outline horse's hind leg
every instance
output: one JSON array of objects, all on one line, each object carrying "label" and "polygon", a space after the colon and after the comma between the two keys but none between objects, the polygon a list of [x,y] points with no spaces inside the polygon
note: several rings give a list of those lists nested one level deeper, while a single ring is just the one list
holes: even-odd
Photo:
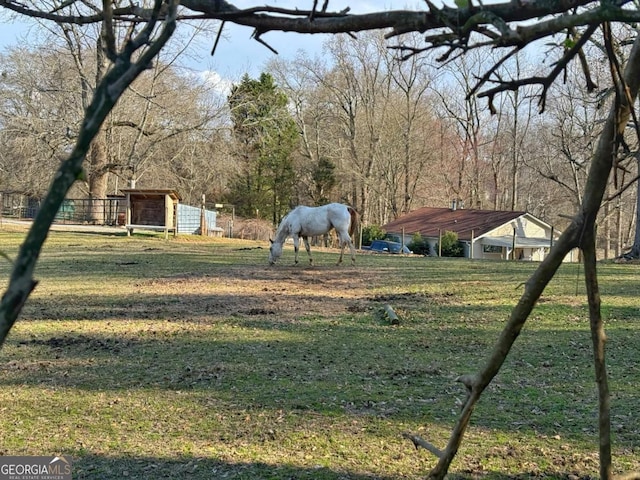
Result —
[{"label": "horse's hind leg", "polygon": [[350,236],[346,233],[342,234],[338,233],[338,237],[340,244],[341,251],[340,252],[340,256],[338,261],[338,265],[342,263],[343,259],[344,250],[347,245],[349,246],[351,255],[352,265],[355,265],[355,248],[351,240]]},{"label": "horse's hind leg", "polygon": [[350,249],[352,264],[353,265],[355,265],[356,262],[355,247],[351,239],[349,237],[348,242]]},{"label": "horse's hind leg", "polygon": [[340,255],[338,260],[337,265],[341,264],[343,260],[344,249],[346,244],[345,239],[345,238],[340,232],[336,231],[339,244],[340,248]]},{"label": "horse's hind leg", "polygon": [[339,259],[337,264],[339,265],[342,263],[343,259],[343,254],[346,246],[348,245],[350,249],[351,257],[351,262],[354,266],[356,261],[355,256],[355,248],[353,244],[350,240],[345,241],[347,242],[341,242],[341,250]]},{"label": "horse's hind leg", "polygon": [[341,241],[340,242],[340,255],[338,260],[337,265],[340,265],[341,264],[343,260],[343,256],[345,245],[345,243]]},{"label": "horse's hind leg", "polygon": [[305,247],[306,250],[309,257],[310,266],[311,265],[313,265],[313,259],[311,253],[309,241],[307,236],[302,236]]}]

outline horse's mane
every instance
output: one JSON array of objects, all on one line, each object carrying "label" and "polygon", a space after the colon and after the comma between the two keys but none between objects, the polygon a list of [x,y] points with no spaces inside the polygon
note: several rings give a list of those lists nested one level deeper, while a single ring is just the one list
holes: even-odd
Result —
[{"label": "horse's mane", "polygon": [[286,239],[290,232],[290,226],[288,220],[288,218],[291,213],[290,211],[282,218],[279,225],[276,230],[274,237],[274,242],[284,243]]}]

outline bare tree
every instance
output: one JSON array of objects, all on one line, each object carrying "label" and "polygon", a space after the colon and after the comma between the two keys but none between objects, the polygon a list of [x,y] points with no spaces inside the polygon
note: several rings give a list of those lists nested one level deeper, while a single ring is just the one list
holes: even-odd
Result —
[{"label": "bare tree", "polygon": [[[226,128],[226,102],[209,81],[187,74],[167,63],[157,61],[144,77],[137,80],[120,100],[103,126],[105,163],[101,182],[106,190],[98,195],[92,191],[93,168],[89,168],[82,181],[76,182],[72,194],[100,198],[142,179],[142,185],[157,186],[168,182],[152,172],[160,167],[163,172],[177,172],[181,164],[193,166],[193,149],[206,150],[212,141],[219,145],[213,152],[223,152],[225,139],[216,132]],[[0,150],[7,163],[1,170],[3,187],[38,197],[44,196],[57,167],[72,148],[88,101],[85,96],[96,87],[91,83],[77,81],[79,77],[88,77],[85,73],[77,74],[78,56],[82,59],[95,58],[95,48],[87,47],[69,54],[69,49],[56,43],[55,37],[46,46],[10,49],[2,58],[3,68],[0,116],[2,123],[1,134],[7,139],[0,143]],[[202,162],[198,173],[178,176],[174,185],[184,185],[189,176],[187,192],[199,191],[195,202],[200,202],[203,187],[209,181],[208,174],[216,170],[212,165]],[[211,158],[211,153],[201,153],[200,158]]]},{"label": "bare tree", "polygon": [[151,172],[161,164],[163,169],[172,164],[178,164],[192,157],[192,149],[200,143],[223,140],[216,132],[227,127],[223,121],[227,113],[226,102],[208,83],[182,74],[170,64],[158,61],[144,78],[138,79],[111,115],[107,127],[109,139],[109,169],[131,187],[140,186],[141,180],[148,185],[155,186]]},{"label": "bare tree", "polygon": [[483,195],[486,171],[481,157],[484,146],[489,142],[486,131],[483,127],[489,114],[488,108],[475,96],[467,95],[473,88],[475,80],[484,64],[484,54],[474,51],[446,65],[446,73],[443,77],[444,85],[435,90],[440,97],[439,108],[441,117],[456,133],[451,137],[455,143],[452,144],[454,155],[448,159],[450,167],[445,173],[445,178],[452,192],[452,199],[463,203],[470,208],[482,208],[485,201]]},{"label": "bare tree", "polygon": [[322,88],[318,88],[318,80],[327,70],[326,62],[319,59],[310,59],[301,54],[291,62],[275,59],[268,63],[267,70],[271,72],[289,99],[294,118],[300,133],[301,141],[299,151],[300,161],[298,167],[299,185],[297,195],[299,203],[310,203],[316,205],[339,199],[334,191],[336,166],[339,162],[339,154],[334,147],[336,140],[331,127],[331,114],[327,108],[327,99],[322,93]]},{"label": "bare tree", "polygon": [[[85,111],[90,104],[92,93],[106,73],[109,66],[109,62],[102,45],[102,36],[95,31],[88,35],[86,31],[81,31],[77,25],[65,23],[57,23],[52,31],[58,30],[60,37],[73,61],[76,80],[79,84],[81,111]],[[107,190],[109,169],[108,164],[108,151],[106,129],[103,123],[91,143],[88,154],[88,163],[85,168],[85,179],[88,185],[88,195],[90,203],[89,210],[92,222],[103,223],[104,212],[97,200],[106,198]],[[47,2],[48,6],[55,11],[61,8],[62,4],[56,0],[52,2]],[[84,56],[89,52],[94,53]]]},{"label": "bare tree", "polygon": [[[635,221],[634,238],[633,243],[629,252],[627,255],[627,258],[640,258],[640,181],[636,181],[636,194],[635,217]],[[636,154],[636,172],[640,172],[640,152]]]},{"label": "bare tree", "polygon": [[[430,75],[434,71],[425,56],[414,56],[404,62],[398,62],[394,51],[386,49],[381,34],[368,34],[361,45],[353,41],[325,44],[323,59],[298,58],[291,62],[273,61],[269,65],[289,95],[301,134],[302,142],[301,154],[305,159],[301,166],[307,186],[305,196],[315,202],[326,198],[321,180],[323,167],[334,166],[337,173],[352,180],[346,188],[343,182],[335,187],[334,200],[356,199],[361,208],[365,206],[365,222],[383,223],[409,210],[414,201],[424,201],[420,191],[435,191],[425,185],[435,176],[420,175],[428,165],[432,170],[436,163],[436,137],[431,133],[435,128],[436,120],[429,102]],[[401,41],[417,42],[419,38],[406,36]]]},{"label": "bare tree", "polygon": [[581,84],[581,80],[574,71],[562,86],[552,89],[547,104],[547,117],[549,124],[544,140],[550,147],[545,157],[536,159],[539,163],[528,162],[542,177],[559,184],[572,199],[574,207],[581,204],[589,165],[595,149],[599,131],[602,125],[603,113],[597,109],[595,99],[590,99]]},{"label": "bare tree", "polygon": [[72,145],[72,141],[68,135],[78,118],[74,92],[69,86],[72,82],[69,65],[63,58],[46,51],[35,52],[23,47],[9,50],[5,55],[0,55],[3,71],[0,80],[0,94],[2,106],[0,113],[1,134],[0,149],[0,181],[4,190],[8,188],[35,197],[41,197],[46,193],[54,172]]},{"label": "bare tree", "polygon": [[364,224],[369,222],[369,206],[374,185],[374,172],[381,159],[381,135],[389,104],[390,78],[381,61],[381,37],[368,33],[366,42],[358,42],[349,38],[341,38],[328,47],[335,64],[330,73],[321,78],[322,86],[332,93],[331,110],[342,134],[340,141],[344,148],[343,167],[351,177],[352,193],[352,204],[356,205]]},{"label": "bare tree", "polygon": [[[614,50],[610,22],[634,23],[640,21],[640,8],[630,0],[591,1],[587,0],[532,0],[525,2],[518,0],[493,4],[462,2],[463,8],[437,7],[427,0],[428,12],[406,11],[382,12],[365,15],[350,15],[346,12],[328,12],[326,1],[318,12],[316,0],[311,10],[290,10],[267,6],[240,10],[227,1],[182,0],[186,18],[193,16],[229,21],[256,28],[254,38],[260,41],[263,34],[271,30],[294,31],[305,33],[338,33],[387,28],[391,37],[412,31],[425,32],[426,46],[400,48],[409,56],[437,47],[444,49],[442,61],[487,44],[506,49],[508,53],[480,77],[472,92],[488,100],[490,109],[495,110],[494,99],[499,93],[526,85],[540,85],[540,109],[544,110],[547,90],[572,60],[579,60],[589,80],[588,62],[581,56],[585,45],[597,30],[601,29],[610,64],[615,96],[592,159],[582,201],[569,226],[525,285],[524,290],[485,365],[476,373],[461,375],[459,380],[469,392],[446,448],[442,451],[416,436],[410,436],[417,445],[425,446],[439,458],[430,474],[430,478],[443,478],[458,450],[477,401],[500,369],[538,299],[569,251],[577,246],[583,253],[594,357],[594,366],[599,395],[599,446],[601,479],[612,479],[610,416],[610,400],[605,357],[605,337],[596,269],[595,222],[619,153],[624,145],[623,136],[630,119],[636,119],[633,109],[640,86],[640,37],[636,35],[629,55],[621,64]],[[132,4],[122,7],[105,1],[83,13],[76,12],[74,2],[67,2],[59,10],[41,9],[13,0],[0,0],[0,6],[22,14],[59,22],[81,24],[101,22],[104,52],[112,64],[94,94],[73,151],[59,169],[42,208],[20,251],[7,289],[0,304],[0,341],[4,341],[35,284],[33,273],[44,239],[67,190],[82,173],[82,163],[106,116],[131,82],[150,65],[173,32],[177,19],[178,1],[156,2],[149,9]],[[559,41],[560,54],[547,75],[505,80],[495,74],[500,64],[532,42],[569,31],[575,41]],[[132,29],[120,51],[117,47],[112,23],[132,21]]]},{"label": "bare tree", "polygon": [[[147,21],[139,29],[131,29],[120,52],[116,50],[114,32],[112,28],[113,14],[109,7],[104,13],[104,29],[106,52],[113,64],[94,91],[93,100],[89,103],[76,143],[68,157],[61,165],[53,179],[50,189],[21,248],[12,273],[9,284],[0,302],[0,342],[4,342],[9,331],[15,322],[26,300],[37,283],[33,278],[35,266],[49,229],[68,191],[77,179],[83,177],[83,161],[89,152],[93,139],[98,135],[107,116],[126,89],[142,72],[146,70],[168,40],[175,29],[178,4],[175,0],[162,9],[162,3],[158,0],[153,9],[149,11]],[[161,25],[156,29],[162,15]]]},{"label": "bare tree", "polygon": [[162,143],[162,150],[153,161],[153,168],[148,168],[138,186],[139,188],[154,187],[161,185],[170,185],[180,192],[181,203],[189,205],[198,205],[201,201],[204,194],[207,203],[220,203],[227,192],[227,185],[234,168],[234,163],[231,156],[229,142],[224,129],[204,130],[199,129],[182,135],[164,139]]},{"label": "bare tree", "polygon": [[[530,132],[530,127],[532,122],[533,108],[532,101],[533,93],[530,89],[523,88],[504,93],[502,107],[496,115],[508,123],[506,127],[508,138],[507,161],[510,165],[508,178],[510,179],[510,200],[509,209],[514,210],[520,209],[520,172],[524,162],[525,144]],[[505,77],[518,78],[522,77],[524,69],[532,70],[531,62],[518,55],[511,62],[503,67]],[[508,70],[514,71],[512,75]]]},{"label": "bare tree", "polygon": [[[394,89],[397,93],[398,108],[391,110],[397,112],[397,116],[390,119],[389,128],[400,142],[398,146],[399,152],[394,152],[392,158],[397,158],[398,177],[400,193],[392,197],[391,211],[393,218],[409,212],[414,204],[419,186],[424,187],[425,176],[420,174],[426,169],[433,169],[436,163],[436,148],[434,148],[434,137],[430,132],[436,130],[436,120],[428,101],[431,95],[429,89],[431,87],[433,71],[426,56],[413,56],[400,63],[396,56],[386,55],[385,58]],[[414,33],[400,37],[399,41],[405,44],[418,44],[421,40],[420,36]],[[397,162],[386,162],[386,167],[393,167]],[[396,186],[395,181],[390,184]]]}]

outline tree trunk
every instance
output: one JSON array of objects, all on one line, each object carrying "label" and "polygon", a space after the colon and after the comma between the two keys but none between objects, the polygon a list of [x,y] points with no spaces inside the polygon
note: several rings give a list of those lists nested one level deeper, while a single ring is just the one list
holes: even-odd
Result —
[{"label": "tree trunk", "polygon": [[105,128],[101,127],[93,141],[89,153],[89,163],[91,171],[89,178],[89,184],[90,222],[96,224],[104,224],[104,201],[107,195],[108,177],[109,171],[107,167],[108,161]]},{"label": "tree trunk", "polygon": [[550,253],[526,283],[525,290],[518,303],[512,312],[509,320],[502,332],[485,366],[479,373],[460,376],[457,380],[465,385],[468,391],[468,396],[457,423],[454,428],[448,444],[435,468],[430,472],[429,477],[436,479],[443,479],[447,472],[450,464],[457,452],[471,417],[474,408],[482,393],[499,371],[529,315],[546,286],[553,277],[561,264],[566,254],[578,245],[581,229],[574,219],[573,224],[566,230],[552,249]]},{"label": "tree trunk", "polygon": [[[94,138],[89,151],[89,163],[88,167],[89,193],[90,222],[96,224],[104,224],[104,212],[103,203],[106,198],[107,193],[108,167],[108,161],[106,131],[103,123],[99,129]],[[103,37],[102,35],[98,37],[96,49],[96,73],[95,84],[99,85],[106,74],[109,64],[104,52]]]},{"label": "tree trunk", "polygon": [[610,233],[611,229],[610,226],[609,203],[606,203],[603,208],[604,210],[604,232],[601,232],[604,240],[604,259],[609,259],[611,246]]},{"label": "tree trunk", "polygon": [[600,308],[601,303],[597,278],[596,261],[596,248],[595,225],[593,225],[588,232],[585,228],[582,250],[584,254],[585,280],[588,298],[591,333],[593,348],[595,376],[598,388],[599,410],[599,418],[600,474],[600,479],[610,479],[612,475],[611,458],[610,413],[610,399],[605,358],[605,350],[606,336]]},{"label": "tree trunk", "polygon": [[[518,144],[517,140],[518,130],[518,113],[519,90],[514,90],[514,119],[513,124],[512,147],[512,157],[511,161],[512,165],[511,178],[512,187],[511,210],[516,211],[519,193],[518,174],[519,170],[518,166]],[[516,61],[516,65],[519,72],[519,62]]]}]

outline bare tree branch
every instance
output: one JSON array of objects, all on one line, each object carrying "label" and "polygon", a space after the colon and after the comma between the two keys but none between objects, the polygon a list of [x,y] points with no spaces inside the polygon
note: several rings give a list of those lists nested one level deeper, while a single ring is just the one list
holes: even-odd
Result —
[{"label": "bare tree branch", "polygon": [[[402,47],[406,57],[434,49],[447,49],[439,60],[444,62],[469,50],[483,47],[514,48],[518,51],[536,41],[563,32],[575,34],[577,27],[587,27],[574,46],[566,51],[548,75],[531,77],[504,82],[492,78],[499,64],[487,71],[473,91],[478,91],[490,82],[497,84],[479,94],[488,98],[490,108],[494,108],[493,99],[498,93],[536,84],[542,87],[539,104],[544,111],[547,90],[571,60],[577,57],[583,66],[589,87],[594,87],[588,76],[588,69],[581,50],[600,23],[617,21],[627,23],[640,21],[640,10],[625,8],[633,0],[613,0],[606,2],[590,0],[560,0],[553,2],[545,0],[516,0],[488,5],[481,3],[461,9],[444,6],[439,8],[429,1],[425,1],[429,10],[421,11],[398,10],[365,14],[350,14],[348,9],[335,12],[327,11],[327,0],[319,11],[315,1],[311,10],[288,9],[271,6],[264,6],[241,9],[224,0],[180,0],[184,11],[177,19],[205,19],[227,21],[254,28],[253,38],[275,54],[278,48],[265,42],[262,35],[271,31],[295,32],[312,34],[325,33],[348,33],[377,29],[389,29],[386,37],[390,39],[408,32],[425,32],[445,29],[441,33],[425,35],[425,48]],[[72,15],[72,2],[67,2],[53,12],[42,11],[15,0],[0,0],[0,6],[21,14],[60,23],[83,24],[104,22],[103,34],[107,53],[110,59],[114,54],[114,39],[109,37],[111,20],[133,24],[145,22],[154,15],[150,10],[133,5],[114,9],[108,0],[102,1],[102,12],[91,8],[86,15]],[[162,19],[166,12],[161,9],[157,18]],[[214,44],[213,54],[219,39],[220,30]]]},{"label": "bare tree branch", "polygon": [[[540,113],[544,112],[545,108],[547,91],[565,69],[570,61],[574,59],[581,51],[583,47],[599,26],[596,24],[589,26],[585,32],[572,48],[560,59],[550,73],[545,77],[533,77],[505,82],[500,82],[498,86],[478,94],[479,97],[488,97],[489,103],[493,113],[496,107],[493,107],[493,100],[496,94],[509,90],[514,91],[525,85],[530,85],[539,84],[543,87],[540,95],[539,106]],[[481,81],[488,82],[489,78],[485,75],[474,90],[476,90],[482,85]]]},{"label": "bare tree branch", "polygon": [[412,441],[416,449],[422,447],[430,452],[438,458],[440,458],[443,454],[443,452],[432,444],[426,441],[420,437],[407,432],[403,432],[402,436]]}]

